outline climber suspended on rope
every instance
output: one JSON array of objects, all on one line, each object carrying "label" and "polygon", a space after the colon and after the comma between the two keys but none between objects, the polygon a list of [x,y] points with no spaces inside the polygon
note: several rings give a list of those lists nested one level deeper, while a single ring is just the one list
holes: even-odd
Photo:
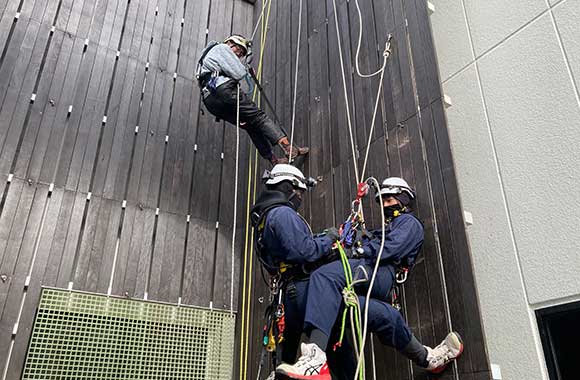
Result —
[{"label": "climber suspended on rope", "polygon": [[[281,359],[285,362],[293,361],[296,357],[297,348],[300,338],[304,313],[305,298],[309,274],[315,267],[335,258],[331,257],[332,247],[339,235],[336,228],[322,235],[313,236],[310,226],[298,212],[304,193],[316,184],[314,180],[306,178],[300,170],[288,164],[278,164],[269,172],[265,172],[263,178],[266,188],[259,196],[251,211],[251,219],[255,235],[254,239],[257,255],[263,266],[276,284],[273,299],[277,305],[271,305],[269,309],[285,313],[284,335],[282,340],[277,337],[265,337],[271,344],[272,339],[281,343]],[[270,330],[269,326],[265,326],[265,330]]]},{"label": "climber suspended on rope", "polygon": [[[245,78],[248,73],[246,66],[242,61],[248,54],[251,48],[251,42],[239,35],[232,35],[222,43],[210,42],[201,54],[196,73],[205,106],[217,119],[222,119],[236,126],[237,118],[237,90],[238,82]],[[305,147],[292,146],[286,133],[247,97],[244,93],[240,91],[239,108],[239,114],[240,128],[244,129],[248,134],[262,157],[268,160],[274,165],[278,163],[286,163],[289,158],[293,159],[298,156],[307,154],[309,149]],[[280,146],[284,152],[286,158],[277,158],[272,149],[276,145]]]},{"label": "climber suspended on rope", "polygon": [[[329,342],[331,331],[340,313],[346,281],[346,272],[362,273],[362,276],[355,276],[356,290],[366,292],[371,284],[367,280],[374,271],[375,265],[379,261],[368,307],[365,303],[367,298],[359,295],[360,311],[365,310],[368,318],[368,331],[374,332],[382,343],[393,347],[418,365],[434,373],[440,372],[463,352],[463,344],[458,334],[453,332],[447,335],[444,341],[435,348],[424,346],[415,338],[398,310],[390,304],[389,296],[397,275],[397,268],[411,268],[416,259],[424,239],[423,224],[411,213],[411,204],[415,197],[415,193],[404,179],[393,177],[383,181],[380,191],[376,195],[377,201],[381,201],[386,223],[384,227],[384,242],[382,229],[361,235],[361,240],[348,261],[350,268],[345,268],[341,262],[333,262],[320,267],[311,274],[307,292],[307,300],[305,308],[304,329],[311,342],[302,346],[302,355],[294,365],[284,364],[277,367],[276,372],[279,377],[293,379],[303,379],[330,380],[327,362],[326,351],[334,346],[334,342]],[[342,231],[342,242],[348,234]],[[364,277],[361,281],[358,277]]]}]

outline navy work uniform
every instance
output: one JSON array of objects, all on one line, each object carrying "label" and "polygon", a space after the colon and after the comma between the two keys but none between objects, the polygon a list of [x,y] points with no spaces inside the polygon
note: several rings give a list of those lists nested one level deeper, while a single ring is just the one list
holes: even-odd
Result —
[{"label": "navy work uniform", "polygon": [[[409,213],[403,213],[391,221],[386,227],[386,236],[383,251],[379,254],[382,234],[381,230],[373,231],[374,238],[363,240],[364,257],[359,259],[350,259],[349,263],[354,274],[358,266],[364,267],[370,279],[377,258],[381,261],[371,294],[371,298],[380,302],[372,302],[369,306],[369,317],[368,322],[369,330],[377,334],[382,343],[400,350],[408,344],[412,336],[409,328],[399,312],[389,304],[388,300],[391,289],[395,280],[395,272],[397,264],[404,262],[409,266],[413,264],[422,245],[424,237],[423,225],[416,217]],[[340,312],[342,301],[342,291],[346,285],[344,270],[341,262],[337,261],[320,267],[311,274],[305,316],[305,331],[317,329],[329,336]],[[358,294],[367,293],[366,282],[355,288]],[[360,301],[364,302],[364,298],[360,296]]]},{"label": "navy work uniform", "polygon": [[288,266],[286,284],[283,300],[285,311],[286,328],[284,334],[284,343],[282,349],[282,361],[291,362],[295,360],[296,353],[302,332],[304,319],[308,287],[308,275],[306,266],[315,264],[324,258],[331,250],[334,240],[326,236],[314,237],[307,222],[291,207],[284,205],[279,205],[267,213],[261,240],[264,265],[271,268],[279,267],[283,263]]}]

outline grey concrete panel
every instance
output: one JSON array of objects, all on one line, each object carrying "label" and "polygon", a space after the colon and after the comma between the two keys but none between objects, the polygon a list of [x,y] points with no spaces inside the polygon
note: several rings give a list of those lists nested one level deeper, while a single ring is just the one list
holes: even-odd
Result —
[{"label": "grey concrete panel", "polygon": [[512,218],[516,242],[523,270],[525,284],[531,304],[580,294],[580,278],[578,274],[580,267],[580,231],[580,201],[578,197],[578,185],[580,181],[580,130],[580,110],[550,16],[546,14],[480,61],[482,81],[500,166],[504,181],[509,209]]},{"label": "grey concrete panel", "polygon": [[431,16],[431,20],[439,65],[441,81],[444,82],[451,76],[469,64],[473,59],[466,22],[462,5],[460,1],[437,1],[435,4],[436,10]]},{"label": "grey concrete panel", "polygon": [[476,55],[478,56],[503,40],[537,16],[548,7],[545,0],[488,0],[484,1],[472,0],[463,0],[465,5],[470,29],[472,34]]},{"label": "grey concrete panel", "polygon": [[472,213],[474,224],[466,228],[469,238],[485,333],[491,362],[502,366],[504,379],[542,379],[540,366],[533,336],[533,322],[530,318],[529,308],[525,300],[525,291],[518,269],[517,255],[512,238],[493,149],[476,74],[475,66],[471,65],[468,69],[448,81],[444,86],[445,93],[451,97],[454,105],[447,110],[449,133],[455,159],[456,169],[464,209]]},{"label": "grey concrete panel", "polygon": [[559,33],[562,39],[562,43],[571,67],[577,88],[580,84],[580,25],[578,21],[580,18],[580,0],[567,0],[557,7],[553,11]]}]

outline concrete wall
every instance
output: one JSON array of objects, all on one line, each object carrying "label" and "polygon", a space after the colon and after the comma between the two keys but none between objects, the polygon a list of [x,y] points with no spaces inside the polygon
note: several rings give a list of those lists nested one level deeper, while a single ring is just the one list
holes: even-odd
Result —
[{"label": "concrete wall", "polygon": [[443,89],[453,103],[446,111],[463,208],[473,214],[474,224],[467,227],[475,270],[490,361],[500,366],[504,379],[547,379],[534,313],[535,309],[580,299],[580,204],[578,187],[580,181],[580,33],[580,0],[432,0],[436,11],[431,17]]}]

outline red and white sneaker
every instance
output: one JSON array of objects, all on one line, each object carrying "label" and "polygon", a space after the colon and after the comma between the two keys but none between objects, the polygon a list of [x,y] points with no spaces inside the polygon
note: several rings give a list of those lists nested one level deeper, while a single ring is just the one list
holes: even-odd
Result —
[{"label": "red and white sneaker", "polygon": [[288,379],[311,380],[332,380],[328,366],[325,352],[313,343],[309,344],[301,343],[301,351],[302,355],[294,365],[286,364],[282,364],[277,367],[276,373],[279,378]]},{"label": "red and white sneaker", "polygon": [[451,361],[455,360],[462,354],[464,347],[462,340],[459,334],[455,332],[451,332],[446,337],[439,345],[434,348],[432,348],[425,346],[428,352],[427,358],[428,364],[427,370],[433,373],[439,373],[443,371]]}]

